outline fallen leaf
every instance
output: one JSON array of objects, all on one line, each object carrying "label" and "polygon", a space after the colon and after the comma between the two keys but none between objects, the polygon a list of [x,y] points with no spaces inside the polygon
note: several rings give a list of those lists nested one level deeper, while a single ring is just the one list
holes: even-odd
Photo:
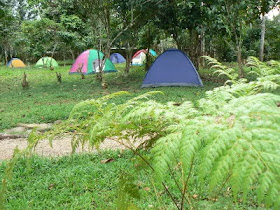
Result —
[{"label": "fallen leaf", "polygon": [[199,197],[197,194],[194,194],[192,197],[195,199]]},{"label": "fallen leaf", "polygon": [[51,184],[48,186],[48,190],[50,190],[54,188],[56,184]]},{"label": "fallen leaf", "polygon": [[109,163],[114,161],[114,159],[110,158],[111,159],[107,159],[101,160],[101,163],[104,164]]},{"label": "fallen leaf", "polygon": [[142,188],[146,191],[150,191],[150,189],[151,188],[147,187]]}]

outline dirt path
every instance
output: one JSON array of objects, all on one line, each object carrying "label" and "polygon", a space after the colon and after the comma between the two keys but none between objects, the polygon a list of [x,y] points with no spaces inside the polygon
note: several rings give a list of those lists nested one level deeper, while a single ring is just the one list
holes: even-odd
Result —
[{"label": "dirt path", "polygon": [[[54,157],[63,156],[71,154],[72,149],[71,144],[71,138],[69,137],[64,137],[59,139],[53,140],[53,147],[51,147],[48,140],[44,140],[40,141],[36,148],[36,153],[41,156],[52,157]],[[10,159],[13,155],[13,151],[17,146],[20,150],[26,148],[27,144],[27,140],[23,138],[19,138],[17,139],[6,139],[0,140],[0,160]],[[105,142],[100,145],[100,150],[113,149],[124,149],[124,147],[118,143],[112,140],[109,139],[104,141]],[[76,151],[76,153],[82,153],[97,152],[97,150],[95,149],[89,149],[87,145],[86,145],[83,151],[81,147],[79,147]]]}]

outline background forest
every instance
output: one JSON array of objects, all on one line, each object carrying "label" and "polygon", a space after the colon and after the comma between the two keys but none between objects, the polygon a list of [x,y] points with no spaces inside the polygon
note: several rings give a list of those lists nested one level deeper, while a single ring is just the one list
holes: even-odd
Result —
[{"label": "background forest", "polygon": [[[181,209],[280,209],[280,41],[280,0],[57,0],[0,0],[0,197],[0,209]],[[183,76],[177,73],[182,69],[188,73],[192,70],[202,86],[181,86],[164,87],[152,86],[140,87],[151,63],[155,58],[147,53],[146,65],[132,65],[132,55],[139,49],[153,49],[160,55],[155,63],[163,57],[161,53],[169,48],[175,48],[185,52],[194,66],[174,67],[179,59],[169,56],[158,69],[161,74],[166,67],[169,74],[164,77],[192,78],[193,73]],[[70,67],[78,56],[87,49],[95,49],[104,52],[103,61],[116,51],[125,57],[126,63],[112,65],[115,73],[106,74],[99,59],[87,57],[87,70],[98,60],[99,64],[95,70],[96,79],[82,71],[83,63],[75,70],[82,75],[69,75]],[[59,62],[56,66],[34,66],[36,60],[46,56],[53,57]],[[22,59],[27,66],[22,68],[4,65],[11,59],[16,57]]]},{"label": "background forest", "polygon": [[225,1],[217,0],[168,0],[115,0],[109,1],[93,0],[2,0],[0,6],[1,10],[0,17],[0,54],[2,62],[7,62],[12,57],[20,57],[25,63],[33,63],[41,57],[47,55],[52,56],[59,60],[74,60],[76,56],[85,50],[91,48],[103,50],[106,55],[113,49],[121,52],[129,58],[137,49],[152,48],[161,53],[164,49],[173,47],[181,49],[189,55],[197,67],[200,62],[200,56],[208,55],[227,62],[236,61],[240,63],[249,56],[261,57],[261,33],[265,28],[264,49],[264,60],[279,59],[280,43],[280,16],[268,19],[265,15],[280,3],[276,0],[245,0],[239,1],[229,0]]}]

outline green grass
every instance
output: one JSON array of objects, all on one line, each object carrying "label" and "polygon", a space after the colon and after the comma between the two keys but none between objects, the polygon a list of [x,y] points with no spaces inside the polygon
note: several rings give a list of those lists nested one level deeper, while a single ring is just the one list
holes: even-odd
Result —
[{"label": "green grass", "polygon": [[[125,78],[122,73],[125,66],[121,65],[116,68],[120,71],[117,73],[106,74],[106,80],[109,86],[108,90],[103,90],[99,82],[95,80],[95,75],[86,76],[86,80],[82,80],[79,75],[69,75],[68,72],[71,66],[60,67],[51,72],[48,68],[39,69],[32,67],[21,69],[13,69],[5,67],[0,67],[0,119],[0,131],[15,126],[19,123],[34,123],[53,122],[57,120],[66,119],[74,105],[83,100],[97,98],[101,96],[119,91],[129,91],[132,96],[117,98],[115,102],[120,102],[125,101],[128,97],[132,97],[152,90],[161,90],[165,95],[154,96],[154,100],[164,103],[168,101],[175,101],[179,102],[183,100],[190,100],[195,101],[204,96],[205,91],[212,89],[218,85],[210,81],[204,81],[205,88],[181,87],[174,87],[150,88],[140,89],[141,84],[145,74],[141,67],[133,67],[130,75]],[[24,91],[21,85],[23,72],[26,72],[30,88]],[[56,72],[62,73],[62,84],[59,84],[56,79]]]},{"label": "green grass", "polygon": [[[175,209],[167,193],[161,189],[159,197],[153,190],[153,178],[147,173],[135,171],[135,157],[129,152],[122,153],[118,151],[110,151],[96,154],[75,155],[58,158],[51,158],[32,157],[26,166],[26,160],[22,160],[16,165],[12,180],[9,182],[6,206],[7,209],[116,209],[119,198],[120,176],[124,174],[138,174],[134,181],[140,192],[141,199],[130,199],[133,204],[140,209],[159,209],[164,207],[168,209]],[[27,123],[51,122],[61,119],[66,119],[74,105],[83,100],[95,98],[119,91],[129,91],[131,95],[113,99],[115,103],[121,103],[131,97],[153,90],[161,90],[165,95],[154,95],[153,99],[162,103],[173,101],[179,102],[185,100],[196,101],[204,96],[206,91],[212,89],[220,84],[212,82],[209,74],[205,68],[201,75],[204,79],[205,88],[179,87],[170,87],[139,89],[145,73],[140,67],[133,67],[130,75],[126,78],[122,76],[124,65],[117,66],[119,73],[106,74],[106,80],[109,86],[109,90],[103,90],[93,75],[87,76],[84,81],[77,75],[68,75],[69,66],[57,68],[53,71],[31,67],[23,69],[11,69],[4,67],[0,67],[0,131],[15,126],[18,122]],[[231,196],[224,192],[215,203],[202,195],[193,202],[196,209],[258,209],[253,198],[243,204],[232,202]],[[26,71],[30,85],[29,90],[23,90],[21,86],[22,73]],[[2,162],[0,166],[0,180],[2,180],[6,162]],[[62,76],[62,84],[57,83],[55,72],[60,72]],[[100,160],[112,158],[116,161],[102,165]],[[166,180],[169,189],[175,189],[174,182]],[[199,189],[192,185],[192,194],[197,194]],[[147,186],[151,191],[144,190]]]},{"label": "green grass", "polygon": [[[133,181],[139,191],[140,199],[129,198],[132,204],[140,209],[159,209],[164,206],[167,209],[175,209],[174,206],[164,190],[160,188],[160,194],[158,198],[155,195],[152,178],[149,174],[143,173],[135,172],[134,168],[135,160],[134,156],[129,152],[122,153],[118,151],[112,152],[107,151],[99,154],[94,154],[76,155],[52,159],[36,157],[31,158],[27,163],[25,159],[18,162],[15,168],[13,180],[8,185],[8,190],[6,206],[7,209],[115,209],[120,199],[118,190],[121,185],[120,179],[120,175],[139,174]],[[256,209],[253,203],[241,204],[234,204],[229,196],[219,197],[217,203],[204,198],[193,200],[193,205],[198,209]],[[115,161],[102,165],[101,161],[112,157]],[[168,180],[166,182],[170,190],[175,188],[172,181]],[[0,179],[2,179],[5,162],[0,168]],[[198,189],[194,189],[192,193],[197,193]]]}]

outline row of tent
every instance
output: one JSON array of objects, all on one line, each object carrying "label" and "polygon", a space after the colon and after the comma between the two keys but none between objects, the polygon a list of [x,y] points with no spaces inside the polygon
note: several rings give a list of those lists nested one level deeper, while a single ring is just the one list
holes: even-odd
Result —
[{"label": "row of tent", "polygon": [[[132,65],[143,65],[146,59],[146,55],[148,54],[148,50],[146,49],[147,50],[142,49],[144,50],[140,50],[135,53],[132,58]],[[126,60],[121,54],[117,53],[113,53],[110,57],[110,59],[112,62],[113,63],[125,63],[126,61]],[[149,50],[149,54],[155,57],[157,54],[154,50],[150,49]]]},{"label": "row of tent", "polygon": [[[179,50],[175,49],[169,49],[160,55],[151,66],[146,75],[141,87],[177,86],[204,86],[197,71],[193,64],[186,54]],[[117,72],[113,63],[121,63],[125,62],[124,57],[119,54],[115,54],[111,55],[110,60],[108,59],[104,60],[105,64],[101,65],[100,64],[103,60],[104,54],[99,51],[91,49],[84,52],[76,59],[70,70],[69,74],[93,74],[101,71],[100,66],[104,66],[102,70],[104,73],[111,72]],[[132,60],[132,64],[137,65],[141,65],[146,58],[147,50],[141,50],[134,55]],[[156,56],[156,53],[153,51],[149,51],[150,54]]]},{"label": "row of tent", "polygon": [[[42,66],[49,67],[58,67],[58,64],[56,60],[50,57],[44,57],[40,59],[39,59],[36,64],[37,67],[44,67]],[[23,61],[18,58],[13,58],[8,62],[7,66],[9,67],[13,67],[17,68],[26,67],[26,66]]]},{"label": "row of tent", "polygon": [[[138,50],[134,55],[132,61],[132,65],[143,65],[146,59],[147,50]],[[57,67],[58,65],[57,61],[54,59],[50,57],[43,57],[39,59],[36,64],[37,67],[43,67],[41,66],[48,67]],[[10,67],[14,67],[18,68],[22,67],[26,67],[26,66],[23,61],[18,58],[13,58],[8,62],[7,66]],[[127,61],[126,60],[121,54],[117,53],[113,53],[110,57],[110,61],[115,64],[120,63],[124,63]],[[151,49],[150,48],[149,52],[152,56],[156,56],[157,55],[155,51]],[[88,56],[88,52],[86,50],[85,52],[80,55],[80,56],[85,57],[83,56]],[[102,56],[103,58],[103,53]]]},{"label": "row of tent", "polygon": [[[177,49],[169,49],[157,57],[157,58],[151,66],[146,75],[143,82],[141,87],[177,86],[204,86],[197,71],[193,64],[186,54],[181,51]],[[104,54],[97,50],[89,49],[80,54],[73,64],[68,74],[92,74],[103,71],[104,73],[113,72],[117,71],[113,63],[122,63],[126,62],[124,57],[119,54],[115,53],[111,55],[110,59],[103,60]],[[136,52],[132,60],[132,65],[140,65],[144,63],[148,50],[141,50]],[[39,60],[36,64],[36,66],[58,66],[57,62],[52,58],[45,57]],[[23,62],[18,59],[14,59],[7,65],[14,67],[19,64],[24,65]],[[154,56],[157,55],[155,51],[149,49],[149,53]],[[102,65],[101,62],[106,62]],[[104,67],[100,70],[101,66]]]},{"label": "row of tent", "polygon": [[[124,63],[127,61],[126,60],[121,54],[117,53],[113,53],[110,57],[110,59],[106,59],[105,64],[101,65],[100,65],[103,59],[104,55],[103,53],[97,50],[92,49],[84,51],[82,54],[81,53],[75,61],[71,68],[70,73],[71,74],[82,74],[86,75],[91,74],[98,72],[100,72],[100,66],[103,66],[102,72],[103,70],[105,73],[112,72],[116,72],[116,68],[115,68],[114,64],[120,63]],[[146,55],[148,50],[140,50],[136,52],[132,58],[132,65],[143,65],[146,59]],[[149,50],[149,53],[154,56],[158,54],[153,50]]]}]

